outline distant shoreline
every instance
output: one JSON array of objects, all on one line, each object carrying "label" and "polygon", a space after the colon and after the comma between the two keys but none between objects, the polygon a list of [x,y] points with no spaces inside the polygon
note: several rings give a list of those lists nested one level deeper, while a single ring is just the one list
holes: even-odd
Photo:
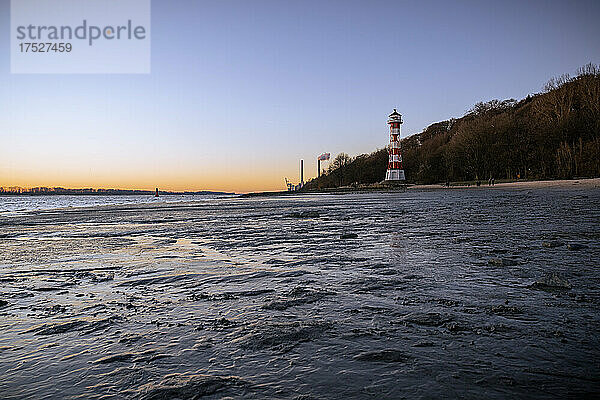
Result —
[{"label": "distant shoreline", "polygon": [[[63,192],[27,192],[23,193],[9,192],[0,192],[0,197],[4,196],[11,197],[25,197],[48,196],[155,196],[155,191],[129,191],[125,190],[121,191],[116,190],[112,191],[87,192],[83,191]],[[223,192],[202,191],[198,192],[159,192],[159,196],[182,195],[236,195],[236,193],[230,192]]]},{"label": "distant shoreline", "polygon": [[[516,189],[569,188],[595,188],[600,189],[600,178],[581,178],[583,179],[557,180],[548,180],[536,181],[532,180],[502,181],[490,186],[487,181],[481,181],[480,187],[474,182],[466,182],[450,183],[449,187],[441,183],[437,184],[402,184],[395,186],[386,186],[378,184],[355,187],[344,187],[305,191],[275,191],[253,192],[242,194],[231,192],[216,192],[210,191],[188,192],[160,192],[160,196],[181,195],[228,195],[243,198],[289,196],[313,194],[337,194],[383,192],[394,192],[410,190],[471,190],[494,189]],[[61,192],[17,193],[6,192],[0,193],[0,197],[21,197],[54,196],[66,195],[75,196],[155,196],[155,191],[132,191],[122,190],[90,192],[74,191],[66,193]]]},{"label": "distant shoreline", "polygon": [[359,187],[350,187],[330,188],[318,190],[304,191],[255,192],[240,195],[241,198],[287,196],[315,194],[341,194],[358,193],[381,192],[395,192],[411,190],[423,191],[436,190],[459,190],[512,189],[516,190],[525,189],[561,188],[565,189],[574,188],[600,189],[600,178],[582,178],[584,179],[561,180],[545,180],[539,181],[525,180],[500,182],[490,186],[487,181],[481,181],[478,187],[475,182],[468,182],[450,183],[450,187],[443,184],[403,184],[392,187],[388,187],[381,185],[375,185]]}]

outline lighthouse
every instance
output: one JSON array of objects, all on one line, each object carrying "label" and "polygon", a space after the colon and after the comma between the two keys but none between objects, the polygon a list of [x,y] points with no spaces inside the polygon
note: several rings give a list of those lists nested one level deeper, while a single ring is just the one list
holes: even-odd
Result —
[{"label": "lighthouse", "polygon": [[390,182],[396,182],[405,180],[405,176],[402,164],[402,159],[400,146],[401,124],[403,123],[401,114],[399,114],[396,109],[390,114],[387,122],[390,127],[390,134],[389,157],[388,168],[386,174],[385,181]]}]

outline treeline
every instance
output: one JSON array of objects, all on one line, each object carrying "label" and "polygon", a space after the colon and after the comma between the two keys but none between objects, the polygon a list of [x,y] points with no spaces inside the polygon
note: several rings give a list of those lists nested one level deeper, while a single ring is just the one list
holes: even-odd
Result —
[{"label": "treeline", "polygon": [[[401,143],[407,181],[417,183],[435,183],[449,181],[463,181],[495,179],[546,179],[600,176],[600,68],[592,63],[578,69],[577,77],[565,75],[552,79],[546,84],[542,93],[531,95],[522,100],[495,100],[478,103],[462,117],[432,124],[422,132],[403,139]],[[383,181],[387,165],[387,149],[383,148],[367,155],[363,154],[352,159],[343,153],[335,158],[324,175],[307,183],[305,189],[329,188],[357,184],[369,184]]]}]

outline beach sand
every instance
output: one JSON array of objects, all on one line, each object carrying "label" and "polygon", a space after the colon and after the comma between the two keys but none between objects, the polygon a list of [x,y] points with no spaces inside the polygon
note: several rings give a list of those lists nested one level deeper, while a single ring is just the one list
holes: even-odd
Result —
[{"label": "beach sand", "polygon": [[489,186],[487,181],[481,181],[481,186],[478,187],[474,184],[469,185],[461,184],[451,184],[449,188],[442,184],[424,185],[409,185],[407,189],[415,190],[446,189],[530,189],[555,188],[561,188],[565,189],[572,188],[600,188],[600,178],[583,178],[585,179],[561,180],[526,181],[526,180],[509,182],[497,183],[493,186]]}]

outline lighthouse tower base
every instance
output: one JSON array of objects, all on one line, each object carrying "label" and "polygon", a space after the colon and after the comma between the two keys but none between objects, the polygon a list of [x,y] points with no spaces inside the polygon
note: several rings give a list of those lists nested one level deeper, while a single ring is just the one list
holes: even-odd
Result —
[{"label": "lighthouse tower base", "polygon": [[386,173],[385,181],[388,182],[393,182],[404,181],[405,179],[405,175],[404,170],[396,169],[388,169]]}]

